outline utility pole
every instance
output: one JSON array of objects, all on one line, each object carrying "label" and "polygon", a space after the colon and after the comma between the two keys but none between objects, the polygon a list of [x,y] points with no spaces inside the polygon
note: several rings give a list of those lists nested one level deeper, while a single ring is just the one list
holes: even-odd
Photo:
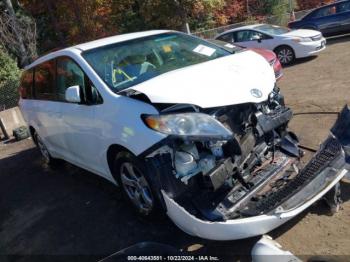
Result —
[{"label": "utility pole", "polygon": [[246,0],[246,6],[247,14],[250,15],[249,2],[249,0]]},{"label": "utility pole", "polygon": [[186,22],[186,32],[187,34],[191,34],[190,27],[189,28],[189,23]]}]

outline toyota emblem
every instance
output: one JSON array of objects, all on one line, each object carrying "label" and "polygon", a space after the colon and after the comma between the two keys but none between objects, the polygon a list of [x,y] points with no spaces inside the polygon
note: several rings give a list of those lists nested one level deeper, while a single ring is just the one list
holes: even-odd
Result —
[{"label": "toyota emblem", "polygon": [[250,92],[253,97],[257,98],[261,98],[263,95],[262,91],[261,91],[258,89],[251,89]]}]

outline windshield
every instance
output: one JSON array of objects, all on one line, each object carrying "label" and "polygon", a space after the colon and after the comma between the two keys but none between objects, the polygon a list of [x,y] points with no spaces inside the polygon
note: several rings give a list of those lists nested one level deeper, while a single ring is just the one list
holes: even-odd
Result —
[{"label": "windshield", "polygon": [[260,25],[255,28],[265,33],[275,35],[281,35],[287,33],[291,31],[289,28],[273,25]]},{"label": "windshield", "polygon": [[86,60],[111,89],[112,91],[117,92],[150,79],[167,72],[192,65],[212,60],[223,56],[230,55],[230,53],[219,47],[206,41],[181,33],[165,33],[153,36],[145,37],[101,47],[84,52],[83,56]]}]

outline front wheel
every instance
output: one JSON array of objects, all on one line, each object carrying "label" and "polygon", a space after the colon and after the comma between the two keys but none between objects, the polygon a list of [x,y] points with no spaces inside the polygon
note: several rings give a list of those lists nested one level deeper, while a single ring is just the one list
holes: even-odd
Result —
[{"label": "front wheel", "polygon": [[295,58],[295,55],[293,49],[287,46],[281,46],[276,49],[275,52],[278,58],[282,65],[288,65],[294,62]]},{"label": "front wheel", "polygon": [[143,163],[139,159],[128,152],[120,152],[116,157],[114,164],[114,174],[118,183],[121,187],[124,195],[126,199],[130,202],[138,214],[145,216],[152,216],[158,212],[160,208],[160,204],[156,196],[155,190],[152,188],[152,184],[149,178],[145,167]]}]

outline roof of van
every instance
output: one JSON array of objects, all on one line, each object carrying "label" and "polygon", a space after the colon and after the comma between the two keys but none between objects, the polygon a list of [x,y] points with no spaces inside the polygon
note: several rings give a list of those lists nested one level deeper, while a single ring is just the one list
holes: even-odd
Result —
[{"label": "roof of van", "polygon": [[107,45],[111,44],[130,40],[159,34],[169,32],[169,30],[154,30],[150,31],[147,31],[131,33],[113,36],[105,38],[100,39],[93,41],[77,45],[73,47],[81,50],[84,51],[98,47]]},{"label": "roof of van", "polygon": [[77,50],[84,51],[103,46],[107,45],[126,41],[144,37],[170,32],[170,30],[150,30],[152,31],[147,31],[130,33],[112,36],[80,44],[70,47],[49,53],[45,55],[40,57],[33,62],[29,65],[24,68],[28,69],[38,64],[48,60],[61,53],[64,51],[75,51]]}]

